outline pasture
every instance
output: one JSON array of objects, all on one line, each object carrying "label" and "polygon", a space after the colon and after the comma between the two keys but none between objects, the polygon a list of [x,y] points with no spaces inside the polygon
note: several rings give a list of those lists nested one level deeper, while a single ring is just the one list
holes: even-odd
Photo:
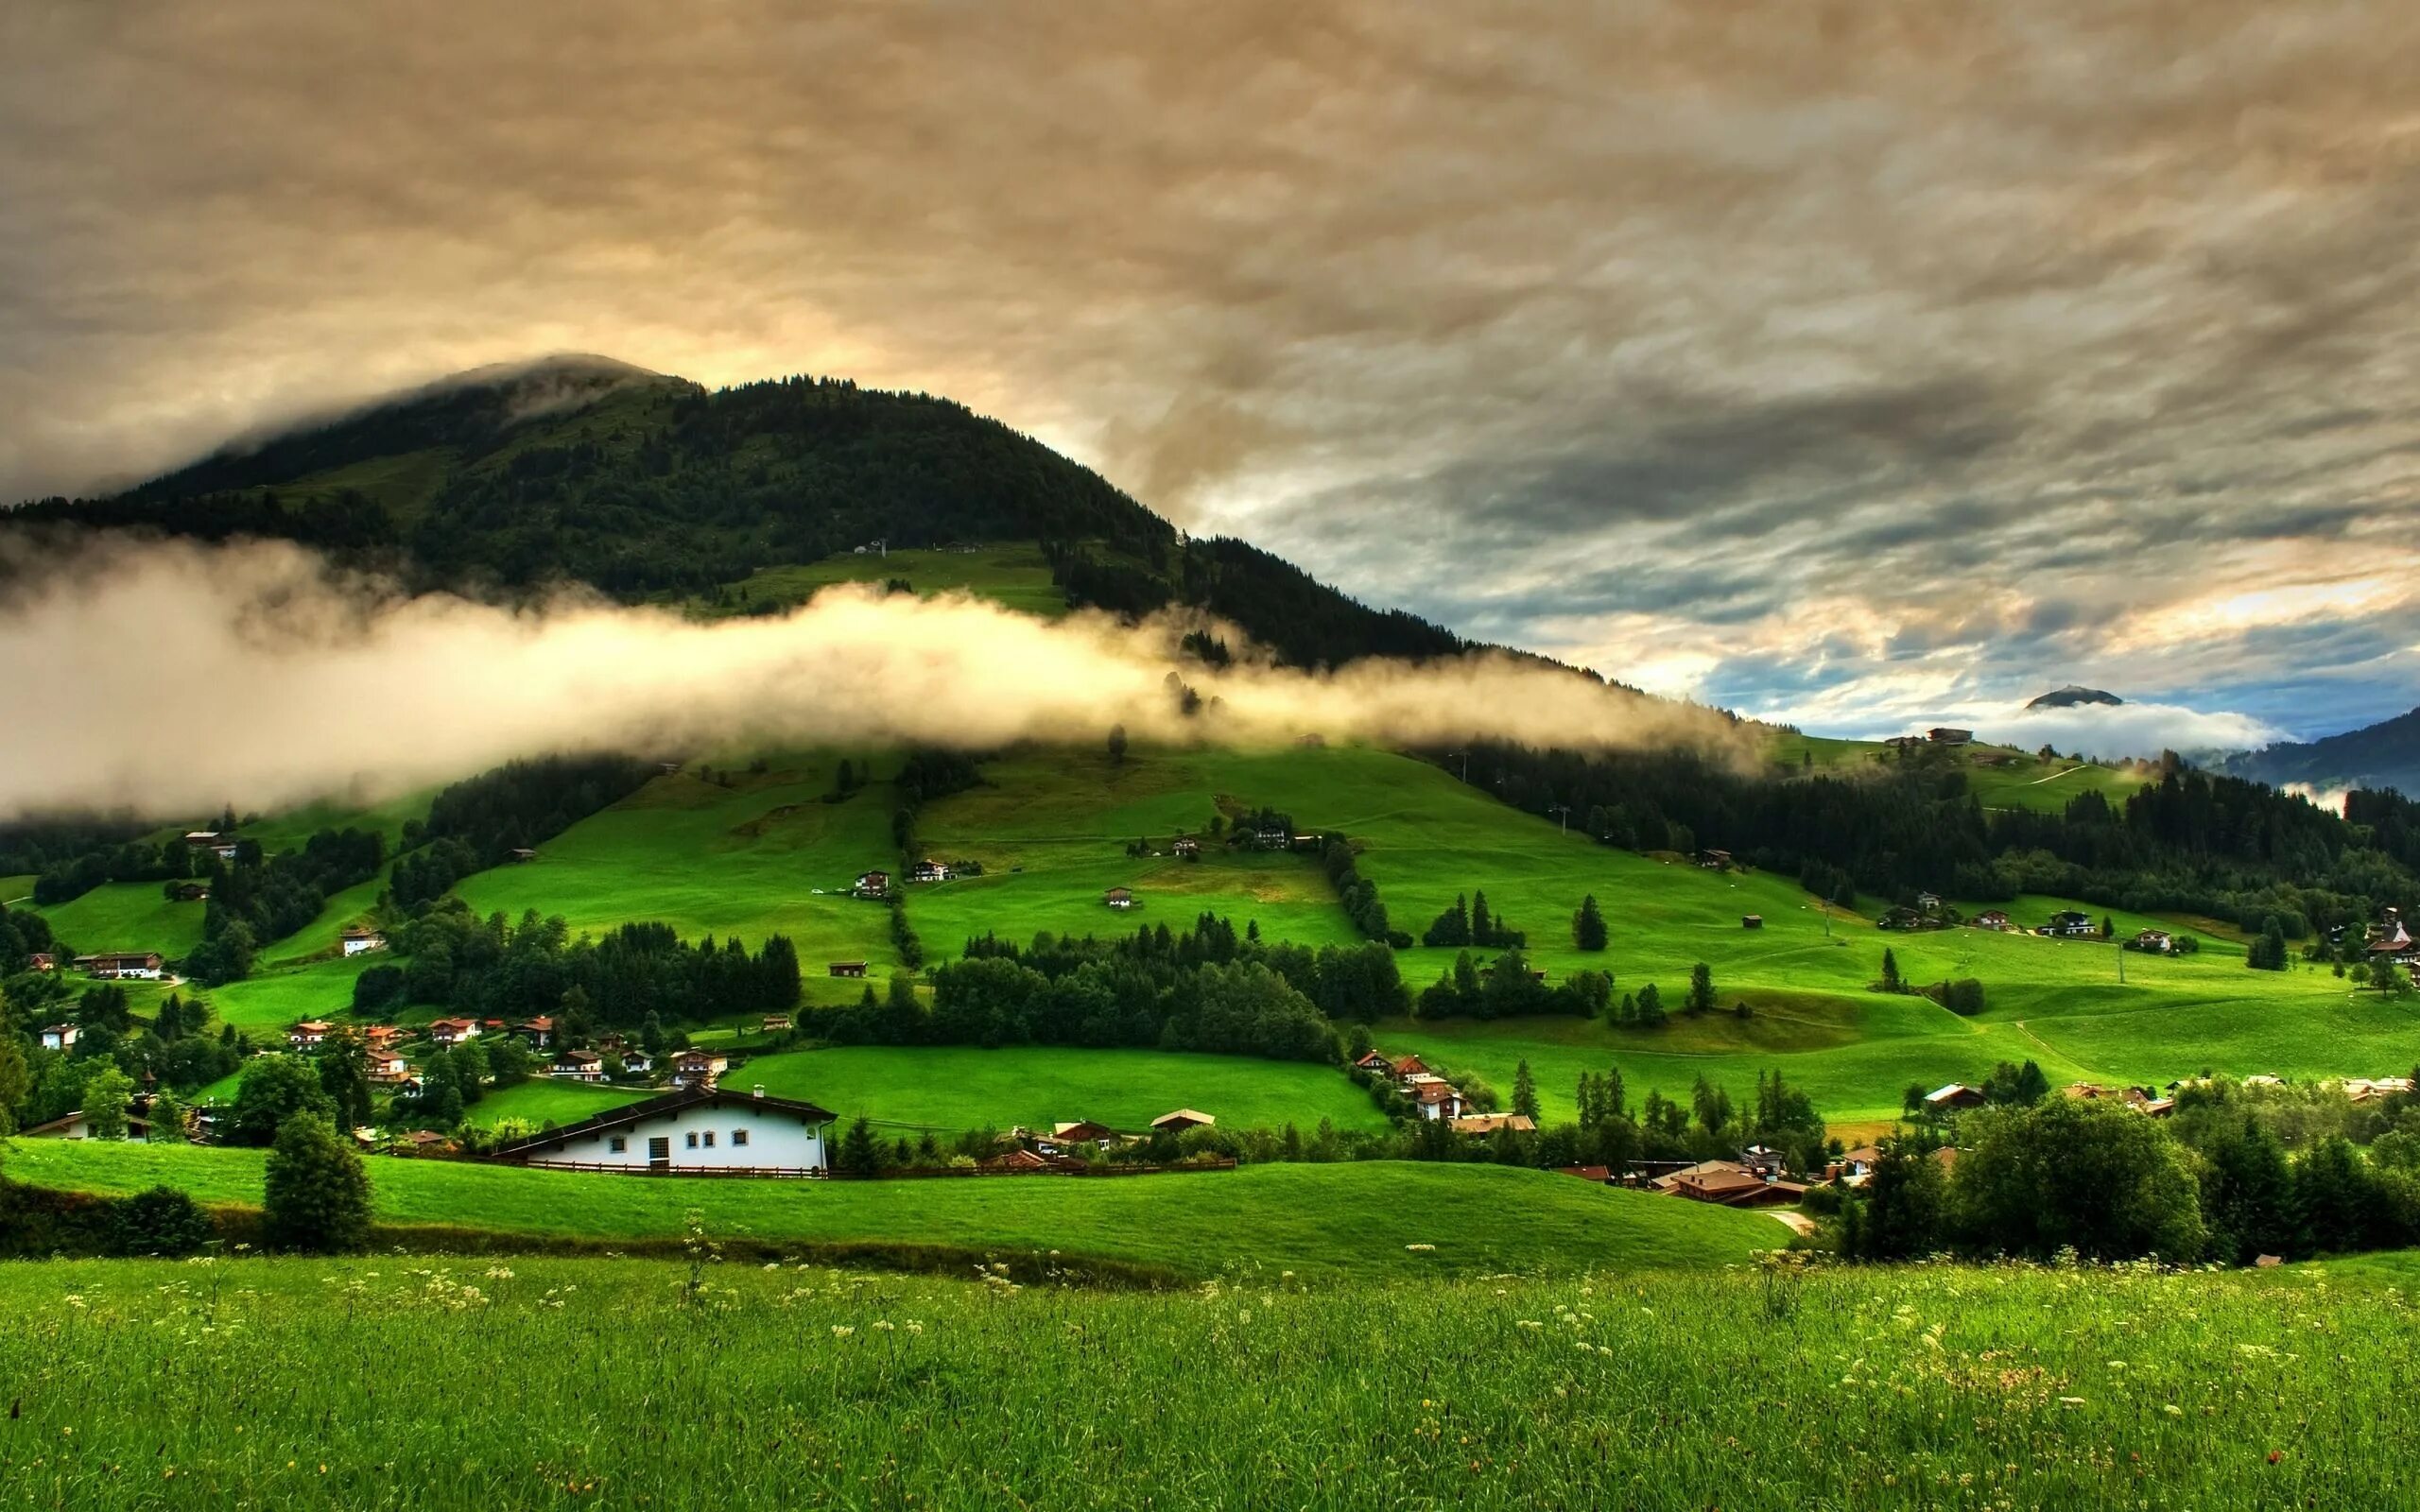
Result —
[{"label": "pasture", "polygon": [[[101,1512],[164,1507],[475,1509],[625,1506],[688,1512],[808,1506],[1060,1509],[1445,1506],[1486,1512],[1606,1506],[1662,1512],[2055,1507],[2084,1512],[2407,1504],[2405,1449],[2420,1426],[2420,1377],[2407,1344],[2419,1321],[2403,1292],[2307,1273],[2239,1276],[1931,1267],[1770,1280],[1750,1269],[1305,1289],[1264,1263],[1190,1294],[1114,1293],[876,1276],[802,1265],[682,1264],[583,1260],[422,1261],[391,1256],[344,1261],[81,1262],[0,1266],[0,1365],[16,1405],[0,1429],[0,1503]],[[407,1366],[364,1336],[410,1341]]]},{"label": "pasture", "polygon": [[490,1090],[465,1112],[465,1122],[477,1127],[493,1128],[509,1121],[535,1125],[567,1125],[655,1094],[650,1091],[555,1079],[541,1075],[514,1086]]},{"label": "pasture", "polygon": [[[692,1210],[714,1234],[774,1244],[931,1246],[980,1254],[1118,1262],[1203,1280],[1234,1268],[1327,1280],[1731,1264],[1785,1243],[1789,1232],[1771,1217],[1591,1184],[1557,1174],[1500,1166],[1384,1162],[1255,1165],[1229,1171],[1120,1177],[984,1177],[873,1181],[672,1178],[559,1172],[462,1161],[380,1157],[368,1160],[378,1223],[479,1230],[509,1250],[512,1235],[597,1242],[678,1241]],[[255,1205],[261,1200],[263,1150],[28,1139],[7,1156],[8,1178],[38,1186],[124,1194],[164,1182],[209,1204]]]}]

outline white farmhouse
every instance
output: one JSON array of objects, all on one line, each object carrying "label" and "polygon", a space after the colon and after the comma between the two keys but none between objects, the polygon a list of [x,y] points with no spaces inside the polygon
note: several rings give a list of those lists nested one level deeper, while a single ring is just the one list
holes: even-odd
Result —
[{"label": "white farmhouse", "polygon": [[386,949],[389,942],[383,933],[367,927],[355,925],[347,927],[340,934],[341,954],[347,957]]},{"label": "white farmhouse", "polygon": [[812,1103],[766,1095],[760,1086],[748,1092],[704,1088],[684,1090],[615,1109],[580,1122],[500,1144],[491,1153],[494,1160],[539,1167],[670,1175],[744,1170],[768,1176],[822,1176],[829,1168],[827,1130],[837,1116]]}]

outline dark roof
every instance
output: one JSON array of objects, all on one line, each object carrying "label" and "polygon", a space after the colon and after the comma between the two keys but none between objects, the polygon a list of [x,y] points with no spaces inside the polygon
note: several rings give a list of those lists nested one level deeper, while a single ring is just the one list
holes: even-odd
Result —
[{"label": "dark roof", "polygon": [[500,1143],[490,1152],[493,1158],[507,1159],[666,1113],[676,1113],[695,1108],[742,1106],[791,1114],[811,1122],[834,1123],[838,1116],[812,1103],[769,1095],[759,1096],[735,1090],[696,1088],[679,1091],[626,1106],[576,1123]]}]

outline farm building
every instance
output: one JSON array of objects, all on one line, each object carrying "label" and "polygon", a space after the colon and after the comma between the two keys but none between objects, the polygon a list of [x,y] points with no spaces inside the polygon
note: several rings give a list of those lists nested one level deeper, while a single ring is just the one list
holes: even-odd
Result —
[{"label": "farm building", "polygon": [[1952,727],[1934,727],[1927,731],[1927,740],[1931,744],[1946,746],[1965,746],[1973,741],[1973,731]]},{"label": "farm building", "polygon": [[1980,1090],[1952,1082],[1926,1094],[1924,1102],[1927,1108],[1937,1111],[1963,1109],[1984,1106],[1988,1099]]},{"label": "farm building", "polygon": [[1709,848],[1700,850],[1697,864],[1707,869],[1726,869],[1732,865],[1732,853],[1726,850]]},{"label": "farm building", "polygon": [[374,1049],[369,1052],[367,1059],[369,1079],[373,1083],[383,1085],[400,1084],[409,1078],[411,1072],[409,1062],[398,1052],[389,1049]]},{"label": "farm building", "polygon": [[1900,735],[1887,738],[1883,743],[1888,748],[1904,753],[1921,748],[1927,744],[1925,738],[1917,735]]},{"label": "farm building", "polygon": [[831,962],[828,966],[828,974],[835,978],[864,978],[868,973],[868,963],[862,960]]},{"label": "farm building", "polygon": [[1104,1125],[1089,1120],[1055,1123],[1050,1138],[1063,1143],[1105,1143],[1115,1138],[1115,1131]]},{"label": "farm building", "polygon": [[558,1052],[549,1070],[549,1074],[555,1078],[586,1082],[600,1082],[608,1080],[601,1056],[592,1051],[572,1049]]},{"label": "farm building", "polygon": [[53,954],[45,952],[39,952],[28,954],[28,970],[37,972],[50,972],[56,969],[56,957]]},{"label": "farm building", "polygon": [[299,1022],[290,1029],[288,1035],[289,1045],[296,1049],[317,1048],[324,1043],[333,1027],[325,1021],[309,1020]]},{"label": "farm building", "polygon": [[2169,954],[2175,953],[2174,937],[2168,932],[2154,929],[2146,929],[2139,932],[2127,941],[2127,949],[2149,954]]},{"label": "farm building", "polygon": [[2011,927],[2011,918],[2005,911],[1995,909],[1982,911],[1972,921],[1976,927],[1989,930],[2005,931]]},{"label": "farm building", "polygon": [[1742,915],[1741,921],[1741,928],[1748,930],[1760,930],[1763,926],[1762,915],[1753,914]]},{"label": "farm building", "polygon": [[232,861],[237,855],[238,843],[237,836],[232,833],[213,831],[188,832],[184,836],[184,842],[189,848],[209,850],[220,859]]},{"label": "farm building", "polygon": [[2082,937],[2098,934],[2098,927],[2088,915],[2076,910],[2063,910],[2052,915],[2048,922],[2036,931],[2038,935],[2049,937]]},{"label": "farm building", "polygon": [[1104,894],[1104,903],[1114,909],[1124,910],[1132,908],[1136,902],[1134,895],[1130,889],[1122,886],[1109,888]]},{"label": "farm building", "polygon": [[1611,1185],[1614,1178],[1610,1167],[1603,1165],[1575,1165],[1556,1168],[1557,1173],[1601,1185]]},{"label": "farm building", "polygon": [[1415,1054],[1398,1057],[1392,1062],[1391,1070],[1393,1076],[1400,1082],[1409,1082],[1412,1077],[1428,1074],[1428,1069],[1421,1058]]},{"label": "farm building", "polygon": [[955,873],[947,863],[931,859],[925,859],[917,862],[911,867],[908,876],[910,883],[936,883],[951,880]]},{"label": "farm building", "polygon": [[1419,1117],[1428,1121],[1451,1121],[1463,1115],[1465,1106],[1457,1088],[1436,1075],[1411,1077],[1407,1087],[1407,1092]]},{"label": "farm building", "polygon": [[984,1172],[997,1174],[1040,1174],[1064,1169],[1061,1162],[1037,1151],[1020,1147],[993,1156],[978,1162],[978,1169]]},{"label": "farm building", "polygon": [[1914,905],[1920,913],[1930,914],[1940,911],[1943,901],[1938,894],[1928,891],[1924,891],[1917,894]]},{"label": "farm building", "polygon": [[683,1087],[711,1089],[729,1067],[728,1057],[706,1051],[691,1049],[679,1052],[671,1058],[675,1082]]},{"label": "farm building", "polygon": [[342,954],[347,957],[386,949],[389,942],[383,933],[367,927],[355,925],[345,928],[339,935]]},{"label": "farm building", "polygon": [[888,897],[890,890],[890,876],[886,870],[874,869],[860,874],[854,882],[852,890],[855,895],[863,898],[880,899]]},{"label": "farm building", "polygon": [[837,1116],[812,1103],[766,1095],[760,1087],[748,1093],[696,1087],[624,1107],[580,1122],[498,1145],[491,1157],[500,1161],[532,1166],[649,1174],[739,1174],[800,1177],[821,1175],[828,1169],[825,1131]]},{"label": "farm building", "polygon": [[1200,856],[1201,847],[1198,839],[1188,835],[1180,835],[1174,839],[1172,848],[1174,854],[1180,858],[1196,859]]},{"label": "farm building", "polygon": [[77,964],[84,968],[90,976],[102,979],[128,979],[159,980],[164,973],[164,963],[159,953],[115,953],[77,957]]},{"label": "farm building", "polygon": [[44,1027],[41,1032],[41,1045],[45,1050],[65,1051],[73,1048],[80,1035],[79,1027],[72,1023],[59,1023]]},{"label": "farm building", "polygon": [[1651,1185],[1659,1192],[1687,1199],[1733,1207],[1787,1206],[1800,1201],[1806,1192],[1804,1185],[1759,1175],[1734,1161],[1709,1160],[1654,1178]]},{"label": "farm building", "polygon": [[1535,1121],[1526,1115],[1506,1113],[1463,1114],[1451,1120],[1451,1129],[1458,1134],[1472,1136],[1491,1136],[1501,1129],[1520,1133],[1535,1132]]},{"label": "farm building", "polygon": [[170,895],[172,901],[188,902],[207,901],[211,891],[205,884],[189,881],[173,885]]},{"label": "farm building", "polygon": [[428,1032],[432,1041],[439,1049],[448,1049],[462,1041],[477,1038],[481,1032],[480,1023],[471,1019],[449,1018],[434,1021],[428,1025]]},{"label": "farm building", "polygon": [[537,853],[533,848],[514,848],[508,852],[508,859],[514,864],[522,864],[533,861]]},{"label": "farm building", "polygon": [[[85,1140],[94,1138],[85,1113],[79,1109],[21,1131],[20,1137]],[[124,1139],[132,1143],[147,1140],[149,1132],[148,1122],[141,1116],[130,1114]]]},{"label": "farm building", "polygon": [[1352,1063],[1352,1070],[1389,1074],[1392,1071],[1392,1063],[1381,1052],[1373,1049]]},{"label": "farm building", "polygon": [[535,1048],[545,1048],[551,1045],[556,1024],[553,1017],[541,1015],[515,1025],[511,1033],[526,1040]]},{"label": "farm building", "polygon": [[790,1016],[784,1014],[768,1014],[760,1017],[760,1032],[767,1034],[787,1033],[794,1025]]},{"label": "farm building", "polygon": [[1150,1126],[1156,1132],[1180,1134],[1190,1128],[1213,1126],[1217,1121],[1214,1116],[1188,1108],[1179,1108],[1153,1120]]}]

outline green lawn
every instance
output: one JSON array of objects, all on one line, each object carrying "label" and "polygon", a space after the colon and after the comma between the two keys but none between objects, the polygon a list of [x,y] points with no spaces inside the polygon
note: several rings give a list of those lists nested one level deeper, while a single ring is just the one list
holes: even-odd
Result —
[{"label": "green lawn", "polygon": [[467,1121],[481,1127],[493,1127],[510,1119],[540,1125],[565,1125],[656,1094],[653,1091],[596,1085],[540,1076],[516,1086],[491,1091],[468,1110]]},{"label": "green lawn", "polygon": [[323,959],[303,964],[264,970],[244,980],[215,988],[186,988],[184,993],[206,1000],[221,1020],[260,1039],[281,1034],[294,1022],[311,1018],[339,1020],[349,1014],[355,979],[366,970],[389,958],[380,953],[370,953],[348,958]]},{"label": "green lawn", "polygon": [[[1961,747],[1927,748],[1912,760],[1919,765],[1954,766],[1965,772],[1969,789],[1985,808],[2057,812],[2084,792],[2097,790],[2116,805],[2152,780],[2145,773],[2119,766],[2058,758],[2046,760],[2035,753],[2013,747],[1976,744]],[[1844,740],[1778,731],[1767,745],[1768,759],[1778,771],[1878,769],[1904,760],[1881,742]]]},{"label": "green lawn", "polygon": [[1341,1130],[1384,1128],[1386,1123],[1364,1091],[1335,1068],[1246,1057],[1141,1050],[853,1046],[786,1053],[753,1058],[730,1074],[729,1085],[763,1083],[774,1094],[810,1099],[847,1118],[862,1113],[887,1125],[956,1132],[972,1127],[1047,1126],[1086,1118],[1133,1132],[1145,1129],[1152,1118],[1183,1107],[1209,1113],[1228,1126],[1277,1128],[1291,1121],[1307,1136],[1325,1118]]},{"label": "green lawn", "polygon": [[[1495,1166],[1384,1162],[1247,1166],[1234,1171],[1119,1177],[979,1177],[864,1182],[646,1177],[550,1172],[472,1162],[375,1157],[369,1162],[380,1221],[609,1240],[678,1237],[690,1209],[715,1232],[773,1241],[915,1244],[1125,1261],[1205,1278],[1236,1265],[1332,1279],[1729,1264],[1786,1242],[1789,1233],[1771,1217],[1590,1184],[1551,1173]],[[164,1182],[209,1203],[257,1204],[265,1154],[259,1150],[24,1140],[6,1158],[9,1177],[32,1184],[125,1194]]]},{"label": "green lawn", "polygon": [[119,951],[155,951],[171,959],[181,957],[200,942],[206,902],[168,901],[159,882],[106,883],[71,901],[38,909],[58,936],[80,954]]}]

